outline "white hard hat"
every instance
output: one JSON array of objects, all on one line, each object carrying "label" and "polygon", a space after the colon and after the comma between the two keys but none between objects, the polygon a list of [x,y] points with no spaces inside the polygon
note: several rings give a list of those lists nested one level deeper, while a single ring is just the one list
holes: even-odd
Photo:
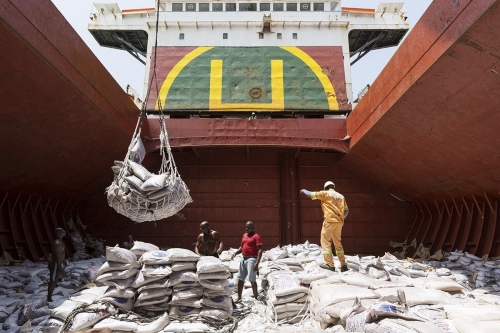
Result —
[{"label": "white hard hat", "polygon": [[324,189],[325,189],[329,186],[331,186],[335,187],[335,184],[331,181],[327,181],[324,185]]}]

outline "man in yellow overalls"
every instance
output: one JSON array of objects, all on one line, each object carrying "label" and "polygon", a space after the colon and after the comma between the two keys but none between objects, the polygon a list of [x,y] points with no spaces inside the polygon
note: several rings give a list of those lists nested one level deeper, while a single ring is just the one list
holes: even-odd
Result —
[{"label": "man in yellow overalls", "polygon": [[341,264],[340,272],[344,272],[348,270],[347,264],[345,260],[344,251],[341,242],[341,233],[344,221],[348,214],[348,207],[343,195],[335,191],[335,184],[328,180],[324,185],[324,191],[313,192],[303,189],[300,191],[313,200],[321,200],[321,207],[324,214],[324,219],[321,232],[321,246],[323,250],[324,258],[326,265],[319,265],[323,268],[333,271],[335,270],[332,254],[332,247],[331,243],[333,240],[337,256]]}]

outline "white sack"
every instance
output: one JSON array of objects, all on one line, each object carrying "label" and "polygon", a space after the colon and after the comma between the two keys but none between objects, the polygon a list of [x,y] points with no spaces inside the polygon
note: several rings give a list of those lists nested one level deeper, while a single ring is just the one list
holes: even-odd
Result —
[{"label": "white sack", "polygon": [[447,293],[439,290],[429,289],[425,289],[413,287],[403,287],[401,288],[385,288],[377,289],[376,293],[382,297],[387,301],[392,302],[397,302],[399,299],[397,294],[397,290],[401,290],[404,292],[408,306],[411,306],[423,304],[453,304],[456,302]]},{"label": "white sack", "polygon": [[137,262],[137,258],[135,254],[131,251],[130,250],[118,247],[106,247],[106,257],[108,261],[120,262],[123,263],[128,264],[132,264]]},{"label": "white sack", "polygon": [[176,272],[179,271],[186,271],[184,270],[196,271],[196,262],[185,262],[175,261],[177,262],[173,262],[171,266],[172,271]]},{"label": "white sack", "polygon": [[186,249],[178,248],[171,248],[166,251],[168,256],[173,261],[192,261],[196,262],[201,257],[192,251]]},{"label": "white sack", "polygon": [[143,254],[139,260],[141,264],[151,265],[160,264],[168,264],[172,263],[172,261],[167,251],[150,251],[152,252],[147,252]]},{"label": "white sack", "polygon": [[134,253],[137,257],[141,257],[144,253],[151,251],[158,251],[159,247],[153,244],[139,241],[134,241],[134,246],[129,250]]},{"label": "white sack", "polygon": [[170,315],[173,316],[186,316],[194,314],[199,314],[201,309],[199,308],[184,306],[171,306],[170,311]]},{"label": "white sack", "polygon": [[169,280],[169,286],[175,286],[182,283],[191,282],[197,282],[198,280],[197,274],[193,272],[189,271],[182,271],[180,272],[174,272],[170,275]]},{"label": "white sack", "polygon": [[197,263],[197,274],[204,273],[223,272],[227,272],[227,268],[226,267],[219,258],[214,257],[210,256],[201,256]]}]

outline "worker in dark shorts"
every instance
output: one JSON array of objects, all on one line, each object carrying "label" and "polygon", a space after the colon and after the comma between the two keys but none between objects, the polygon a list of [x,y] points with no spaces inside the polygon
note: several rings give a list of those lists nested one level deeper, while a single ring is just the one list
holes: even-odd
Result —
[{"label": "worker in dark shorts", "polygon": [[198,236],[194,252],[202,256],[213,256],[218,258],[223,248],[223,243],[218,232],[214,230],[210,230],[209,222],[205,221],[200,224],[200,229],[202,233]]},{"label": "worker in dark shorts", "polygon": [[63,262],[65,258],[65,246],[62,240],[63,237],[66,236],[66,232],[61,228],[57,228],[53,230],[54,240],[51,245],[52,250],[51,257],[50,261],[48,262],[49,274],[49,280],[47,301],[52,303],[52,294],[57,285],[60,275],[64,273]]},{"label": "worker in dark shorts", "polygon": [[236,301],[237,302],[241,301],[243,287],[246,278],[248,277],[248,279],[251,284],[254,297],[257,299],[258,297],[256,278],[258,271],[258,266],[261,259],[262,251],[262,241],[260,235],[254,232],[254,225],[252,221],[248,221],[245,226],[246,232],[242,237],[241,245],[237,251],[232,256],[231,260],[241,252],[243,255],[243,259],[240,263],[238,274],[238,297]]}]

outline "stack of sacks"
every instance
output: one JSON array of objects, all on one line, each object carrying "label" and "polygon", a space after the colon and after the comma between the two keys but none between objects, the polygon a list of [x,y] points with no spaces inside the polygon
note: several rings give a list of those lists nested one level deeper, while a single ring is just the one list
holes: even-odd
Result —
[{"label": "stack of sacks", "polygon": [[276,261],[279,259],[283,259],[288,257],[288,251],[287,253],[286,249],[282,249],[278,246],[276,247],[271,249],[264,252],[263,255],[263,259],[270,261]]},{"label": "stack of sacks", "polygon": [[236,256],[233,260],[231,260],[232,256],[237,250],[237,249],[230,248],[229,250],[225,251],[222,252],[219,256],[219,258],[223,263],[228,268],[229,272],[233,273],[238,272],[239,268],[240,261],[242,260],[242,256],[240,255]]},{"label": "stack of sacks", "polygon": [[84,260],[91,258],[85,249],[86,245],[81,235],[77,230],[73,230],[70,234],[69,237],[75,250],[76,250],[72,257],[73,261]]},{"label": "stack of sacks", "polygon": [[[57,332],[64,323],[71,312],[79,307],[91,304],[101,298],[109,288],[108,286],[103,286],[83,290],[72,295],[71,295],[69,299],[62,299],[50,303],[49,306],[50,319],[43,323],[44,331],[52,332],[53,331]],[[88,319],[94,323],[106,316],[117,311],[114,307],[110,306],[108,310],[102,317],[91,314],[89,314]],[[84,318],[83,313],[79,318],[75,323],[75,327],[78,326],[93,327],[91,326],[85,326],[83,322]]]},{"label": "stack of sacks", "polygon": [[140,266],[134,253],[126,249],[118,247],[106,247],[106,257],[108,261],[102,265],[98,272],[98,276],[95,281],[96,285],[101,286],[107,286],[111,287],[107,296],[101,298],[102,301],[106,301],[125,311],[131,311],[134,305],[135,289],[130,288],[132,284],[135,280]]},{"label": "stack of sacks", "polygon": [[500,260],[492,260],[484,261],[479,257],[469,253],[460,251],[452,251],[446,261],[441,263],[441,266],[450,269],[457,281],[466,281],[471,280],[475,276],[474,282],[476,287],[495,287],[500,284]]},{"label": "stack of sacks", "polygon": [[308,286],[314,281],[327,278],[329,276],[328,275],[327,271],[320,267],[319,266],[316,262],[317,261],[313,261],[303,265],[303,271],[298,272],[298,278],[302,285],[304,285]]},{"label": "stack of sacks", "polygon": [[126,332],[145,333],[149,333],[162,332],[165,327],[170,323],[169,317],[167,312],[164,312],[157,318],[148,323],[138,316],[128,314],[122,315],[113,315],[106,318],[94,325],[93,329],[103,329],[108,328],[112,330],[112,332]]},{"label": "stack of sacks", "polygon": [[309,289],[300,285],[300,284],[297,274],[290,271],[276,271],[268,274],[267,277],[268,289],[267,293],[268,297],[268,305],[269,305],[267,313],[270,318],[275,321],[288,321],[297,322],[301,320],[303,315],[307,312],[308,306],[308,300]]},{"label": "stack of sacks", "polygon": [[139,260],[142,268],[132,286],[137,289],[138,295],[134,307],[138,310],[153,312],[163,312],[168,310],[168,303],[173,290],[168,288],[169,277],[172,272],[171,261],[166,251],[154,250],[156,251],[145,252]]},{"label": "stack of sacks", "polygon": [[[347,306],[345,309],[333,308],[329,311],[338,310],[338,315],[343,323],[345,322],[345,332],[367,332],[366,328],[369,324],[387,317],[398,318],[404,319],[405,321],[412,320],[416,320],[420,321],[421,319],[411,315],[407,310],[405,305],[399,305],[383,301],[376,301],[372,299],[366,299],[362,301],[357,299],[353,302],[350,301],[344,302]],[[377,327],[373,326],[372,331],[379,332],[373,329]],[[350,303],[351,307],[349,308]]]},{"label": "stack of sacks", "polygon": [[100,257],[87,260],[80,261],[74,262],[69,262],[64,268],[66,274],[60,278],[62,282],[57,285],[64,286],[68,288],[74,289],[74,287],[78,287],[88,283],[94,282],[98,275],[98,270],[107,259],[104,257]]},{"label": "stack of sacks", "polygon": [[283,258],[285,259],[280,259],[276,260],[276,262],[286,264],[288,267],[290,271],[297,272],[303,271],[302,263],[298,260],[293,258]]},{"label": "stack of sacks", "polygon": [[[422,328],[428,328],[429,332],[439,327],[452,327],[452,324],[446,321],[442,311],[438,311],[434,307],[444,304],[455,304],[456,300],[444,291],[461,292],[463,287],[448,278],[430,277],[415,279],[392,277],[392,281],[378,279],[366,274],[351,272],[340,275],[336,275],[324,280],[318,280],[312,283],[310,313],[316,328],[326,329],[330,325],[344,325],[347,332],[383,332],[391,327],[404,327],[406,321],[423,320],[431,322],[429,326],[423,325]],[[404,322],[380,321],[386,317],[395,317],[405,320]],[[412,327],[407,329],[400,332],[414,332]],[[414,283],[419,287],[413,287]]]},{"label": "stack of sacks", "polygon": [[111,305],[103,303],[95,303],[89,305],[81,312],[75,315],[70,322],[68,331],[77,331],[86,329],[91,328],[97,323],[101,320],[117,313],[117,310]]},{"label": "stack of sacks", "polygon": [[444,308],[448,319],[452,320],[455,326],[459,331],[461,333],[479,333],[500,332],[500,309],[498,305],[480,304],[476,302],[471,302],[466,304],[454,305],[445,305]]},{"label": "stack of sacks", "polygon": [[[284,263],[279,262],[267,261],[259,263],[259,275],[257,279],[258,290],[267,290],[269,285],[267,281],[267,278],[270,273],[277,271],[290,271],[289,266]],[[251,288],[251,284],[246,280],[245,285],[245,290],[243,291],[242,296],[253,296],[253,292]],[[237,277],[233,280],[235,281],[234,285],[237,285]]]},{"label": "stack of sacks", "polygon": [[341,318],[344,313],[345,318],[350,314],[355,300],[375,299],[379,296],[365,287],[361,287],[345,284],[336,276],[332,276],[328,278],[311,282],[310,304],[309,308],[313,326],[318,329],[326,329],[329,325],[334,325],[341,322]]},{"label": "stack of sacks", "polygon": [[197,272],[199,282],[203,288],[203,301],[202,299],[203,308],[199,315],[218,318],[226,318],[231,316],[233,310],[231,297],[230,296],[233,290],[228,285],[228,279],[231,275],[227,268],[220,259],[210,256],[205,256],[200,258],[197,264]]},{"label": "stack of sacks", "polygon": [[169,279],[168,285],[173,289],[172,294],[172,299],[170,303],[170,316],[185,316],[193,314],[199,314],[202,306],[201,300],[203,292],[196,273],[196,263],[200,256],[189,250],[178,248],[172,248],[166,251],[168,256],[172,263],[172,273]]},{"label": "stack of sacks", "polygon": [[315,244],[310,244],[307,240],[304,244],[292,245],[284,246],[283,248],[287,253],[289,257],[303,258],[306,257],[315,257],[321,255],[322,255],[322,251],[319,245]]},{"label": "stack of sacks", "polygon": [[318,256],[322,256],[323,251],[322,251],[321,247],[317,244],[312,244],[308,242],[310,241],[306,241],[304,244],[305,249],[310,252],[309,253],[308,255],[314,257]]},{"label": "stack of sacks", "polygon": [[18,318],[16,322],[18,326],[23,326],[29,321],[31,325],[37,325],[43,321],[49,318],[50,313],[47,304],[46,297],[36,301],[32,303],[27,303],[20,308]]}]

